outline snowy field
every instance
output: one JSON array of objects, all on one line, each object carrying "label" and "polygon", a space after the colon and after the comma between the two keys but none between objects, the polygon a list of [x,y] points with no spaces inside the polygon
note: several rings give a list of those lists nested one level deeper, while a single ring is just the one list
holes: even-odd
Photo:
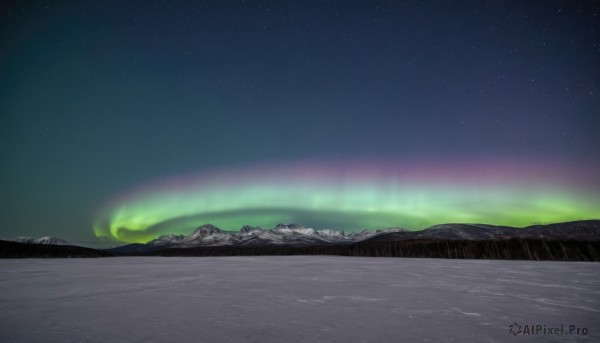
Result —
[{"label": "snowy field", "polygon": [[[0,342],[311,342],[551,342],[600,341],[600,263],[378,258],[298,256],[282,257],[261,257],[173,258],[146,257],[87,259],[42,259],[0,260]],[[552,326],[571,325],[587,329],[587,335],[511,335],[508,326],[514,322]]]}]

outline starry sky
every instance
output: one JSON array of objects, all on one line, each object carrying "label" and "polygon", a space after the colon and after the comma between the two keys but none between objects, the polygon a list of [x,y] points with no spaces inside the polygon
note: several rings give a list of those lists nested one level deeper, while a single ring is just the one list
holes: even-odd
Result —
[{"label": "starry sky", "polygon": [[270,227],[279,222],[294,222],[319,228],[354,230],[399,226],[416,229],[443,222],[477,222],[523,226],[536,222],[600,218],[600,86],[600,3],[596,1],[182,1],[3,1],[0,5],[0,205],[2,219],[0,237],[53,235],[76,242],[91,243],[99,239],[140,243],[164,233],[191,233],[194,228],[209,221],[227,230],[237,230],[244,224]]}]

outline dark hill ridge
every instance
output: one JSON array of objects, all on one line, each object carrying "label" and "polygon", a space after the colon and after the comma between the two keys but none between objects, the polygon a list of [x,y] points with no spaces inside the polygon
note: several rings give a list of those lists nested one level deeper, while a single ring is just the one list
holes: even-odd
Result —
[{"label": "dark hill ridge", "polygon": [[367,240],[380,242],[399,241],[417,239],[460,240],[474,240],[478,241],[489,240],[502,240],[514,238],[529,239],[562,240],[595,241],[600,241],[600,220],[586,220],[580,221],[542,225],[536,225],[523,228],[518,228],[506,226],[498,226],[482,224],[446,224],[436,225],[421,231],[409,231],[389,233],[375,236]]},{"label": "dark hill ridge", "polygon": [[58,245],[29,243],[21,243],[17,242],[0,240],[0,258],[72,258],[77,258],[106,257],[113,256],[113,255],[104,251],[72,245]]}]

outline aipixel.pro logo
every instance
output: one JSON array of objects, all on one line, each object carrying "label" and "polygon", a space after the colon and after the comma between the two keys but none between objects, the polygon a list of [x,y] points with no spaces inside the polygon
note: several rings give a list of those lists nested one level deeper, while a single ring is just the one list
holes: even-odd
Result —
[{"label": "aipixel.pro logo", "polygon": [[569,325],[561,324],[558,326],[549,326],[542,324],[521,324],[517,322],[513,322],[513,323],[509,325],[509,333],[515,336],[520,335],[588,335],[588,328],[584,327],[579,327],[575,325],[571,324]]}]

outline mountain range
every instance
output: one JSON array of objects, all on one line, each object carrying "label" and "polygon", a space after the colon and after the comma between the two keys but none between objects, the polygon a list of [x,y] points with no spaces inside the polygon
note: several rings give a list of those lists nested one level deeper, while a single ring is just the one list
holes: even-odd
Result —
[{"label": "mountain range", "polygon": [[19,237],[12,239],[9,240],[11,241],[21,243],[32,244],[55,245],[73,245],[72,243],[62,239],[50,236],[45,236],[47,237],[36,238],[38,239],[31,237]]},{"label": "mountain range", "polygon": [[541,225],[535,225],[522,228],[518,228],[507,226],[498,226],[482,224],[443,224],[433,226],[421,231],[407,231],[395,232],[371,238],[374,241],[399,241],[411,239],[465,240],[504,240],[513,238],[530,239],[565,240],[592,241],[600,241],[600,220],[586,220],[584,221],[579,221]]},{"label": "mountain range", "polygon": [[381,230],[366,230],[346,235],[344,232],[330,229],[318,230],[301,226],[297,224],[278,224],[272,229],[264,229],[259,227],[243,226],[239,232],[233,232],[225,231],[211,224],[206,224],[199,227],[189,236],[181,235],[165,235],[144,244],[135,243],[106,250],[116,254],[141,253],[167,248],[189,248],[205,246],[245,246],[249,247],[268,246],[305,246],[349,244],[382,234],[408,231],[400,228],[389,228]]},{"label": "mountain range", "polygon": [[242,227],[239,232],[224,231],[211,224],[200,225],[191,235],[165,235],[145,243],[129,244],[109,249],[99,250],[73,245],[66,241],[55,237],[44,237],[37,239],[29,237],[20,237],[10,241],[0,240],[0,258],[55,257],[99,257],[140,255],[145,256],[237,256],[272,255],[326,255],[349,256],[450,258],[527,260],[584,261],[600,261],[600,220],[588,220],[544,225],[537,225],[521,228],[480,224],[448,224],[436,225],[420,231],[411,231],[400,228],[390,228],[376,231],[366,230],[349,234],[334,230],[317,230],[294,224],[280,224],[271,229],[248,226]]},{"label": "mountain range", "polygon": [[281,246],[296,247],[346,245],[364,241],[377,242],[392,242],[423,239],[440,240],[493,241],[515,238],[528,239],[559,240],[600,241],[600,220],[589,220],[545,225],[537,225],[521,228],[480,224],[446,224],[436,225],[420,231],[411,231],[401,228],[389,228],[381,230],[366,230],[349,234],[335,230],[318,230],[301,226],[297,224],[279,224],[272,229],[263,229],[258,227],[246,226],[242,227],[239,232],[224,231],[213,225],[207,224],[200,226],[190,235],[165,235],[144,244],[139,243],[126,245],[106,250],[114,254],[141,254],[164,249],[182,249],[202,247],[258,247]]}]

